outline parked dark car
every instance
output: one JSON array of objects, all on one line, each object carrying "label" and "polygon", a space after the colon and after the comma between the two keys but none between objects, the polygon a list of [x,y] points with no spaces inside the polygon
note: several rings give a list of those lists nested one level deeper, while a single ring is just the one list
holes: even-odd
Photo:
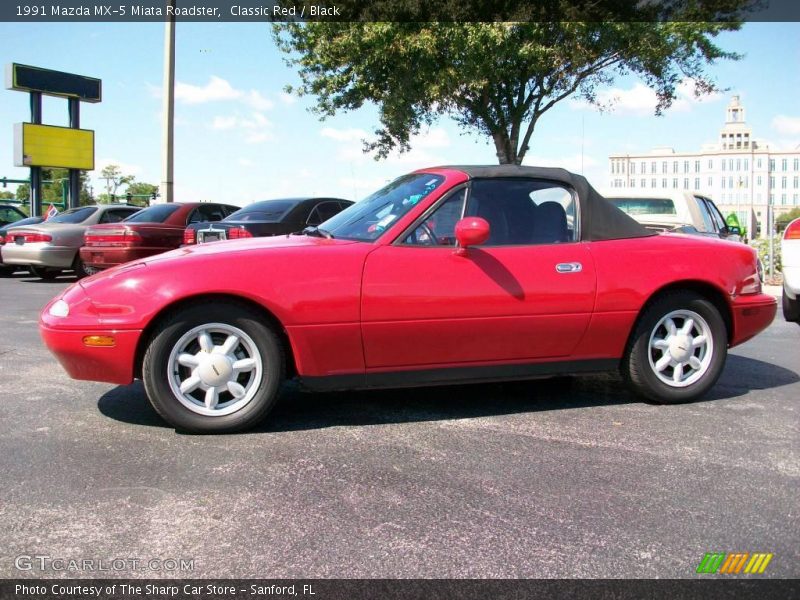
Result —
[{"label": "parked dark car", "polygon": [[[6,243],[6,237],[10,229],[13,227],[28,225],[32,225],[40,223],[44,220],[43,217],[25,217],[0,227],[0,248]],[[0,276],[6,276],[11,274],[18,268],[12,266],[4,265],[2,259],[2,255],[0,251]]]},{"label": "parked dark car", "polygon": [[4,204],[0,204],[0,227],[15,223],[27,217],[26,214],[14,206]]},{"label": "parked dark car", "polygon": [[184,228],[194,223],[219,221],[237,211],[239,206],[216,203],[181,203],[158,204],[145,209],[119,223],[92,226],[84,233],[84,245],[80,251],[80,257],[88,273],[96,271],[177,248],[182,244]]},{"label": "parked dark car", "polygon": [[354,203],[352,201],[336,198],[318,198],[300,197],[259,201],[242,208],[218,223],[198,223],[188,226],[184,233],[183,244],[191,244],[230,239],[272,236],[299,232],[310,226],[315,227]]}]

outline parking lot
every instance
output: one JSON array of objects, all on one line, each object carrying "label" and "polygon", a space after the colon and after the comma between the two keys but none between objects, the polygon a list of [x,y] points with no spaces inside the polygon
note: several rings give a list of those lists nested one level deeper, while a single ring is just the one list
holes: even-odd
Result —
[{"label": "parking lot", "polygon": [[74,279],[45,282],[22,273],[0,280],[0,378],[3,392],[0,404],[0,577],[110,576],[106,573],[19,569],[18,556],[44,556],[69,560],[192,559],[192,572],[150,571],[128,567],[110,574],[123,577],[525,577],[692,577],[705,552],[774,552],[764,577],[798,577],[800,553],[800,444],[798,406],[800,395],[800,328],[778,317],[765,333],[732,351],[720,381],[706,401],[680,406],[652,406],[631,396],[617,377],[565,378],[521,383],[316,395],[303,393],[288,385],[276,410],[261,428],[245,434],[207,437],[183,435],[166,426],[147,403],[141,383],[123,387],[70,380],[40,342],[36,324],[40,308]]}]

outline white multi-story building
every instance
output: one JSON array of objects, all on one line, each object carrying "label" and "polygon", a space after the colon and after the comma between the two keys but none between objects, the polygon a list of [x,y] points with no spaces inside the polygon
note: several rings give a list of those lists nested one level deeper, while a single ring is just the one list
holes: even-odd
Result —
[{"label": "white multi-story building", "polygon": [[747,227],[751,238],[757,230],[763,238],[768,232],[768,205],[772,204],[776,217],[800,205],[800,146],[790,151],[772,151],[768,144],[753,137],[751,128],[746,124],[745,111],[738,96],[733,97],[726,110],[726,119],[717,143],[704,145],[699,152],[677,152],[671,148],[659,147],[646,154],[615,154],[610,156],[610,186],[652,193],[667,189],[684,189],[701,193],[713,199],[724,215],[736,213],[741,224]]}]

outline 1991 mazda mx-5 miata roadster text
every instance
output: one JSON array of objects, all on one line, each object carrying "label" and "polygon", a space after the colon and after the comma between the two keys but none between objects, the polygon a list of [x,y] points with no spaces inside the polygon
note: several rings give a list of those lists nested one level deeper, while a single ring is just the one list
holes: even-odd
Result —
[{"label": "1991 mazda mx-5 miata roadster text", "polygon": [[76,283],[43,308],[40,327],[45,342],[73,378],[126,384],[140,377],[155,409],[175,427],[200,433],[247,429],[265,417],[275,402],[282,382],[291,376],[315,391],[516,379],[619,369],[637,394],[660,403],[684,402],[700,397],[712,387],[723,369],[728,349],[766,329],[776,313],[776,300],[762,293],[756,254],[744,244],[677,234],[654,235],[600,196],[583,178],[560,169],[498,166],[429,168],[406,175],[302,235],[230,241],[181,249],[123,265]]}]

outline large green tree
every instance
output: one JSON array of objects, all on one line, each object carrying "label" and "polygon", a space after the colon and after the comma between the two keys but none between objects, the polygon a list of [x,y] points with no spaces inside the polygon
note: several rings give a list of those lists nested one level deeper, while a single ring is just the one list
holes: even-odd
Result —
[{"label": "large green tree", "polygon": [[[463,127],[492,138],[500,164],[521,164],[531,145],[532,136],[541,117],[564,99],[577,95],[597,104],[599,90],[619,75],[635,74],[656,92],[658,99],[656,112],[661,113],[675,99],[677,86],[687,78],[694,81],[697,94],[706,94],[717,89],[705,68],[718,59],[736,59],[739,55],[723,50],[713,39],[722,32],[740,28],[740,12],[753,4],[753,0],[692,0],[684,10],[655,18],[644,3],[603,3],[605,22],[543,20],[536,22],[457,23],[453,22],[321,22],[273,24],[273,36],[286,55],[286,62],[297,69],[302,83],[287,90],[316,97],[315,111],[323,118],[371,103],[378,107],[380,122],[373,140],[365,143],[365,151],[374,151],[377,157],[385,157],[392,149],[408,150],[411,137],[443,116],[452,117]],[[574,0],[553,0],[547,4],[550,15],[573,15]]]}]

